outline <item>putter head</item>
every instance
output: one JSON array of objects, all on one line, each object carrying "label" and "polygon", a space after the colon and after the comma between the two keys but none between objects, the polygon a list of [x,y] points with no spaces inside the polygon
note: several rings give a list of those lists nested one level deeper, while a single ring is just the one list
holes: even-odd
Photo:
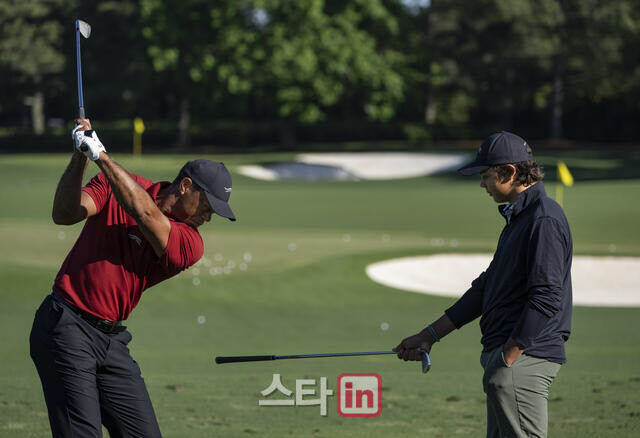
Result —
[{"label": "putter head", "polygon": [[91,26],[87,23],[81,20],[76,20],[76,30],[80,32],[80,33],[84,38],[88,39],[91,33]]},{"label": "putter head", "polygon": [[430,358],[427,352],[426,351],[422,351],[423,354],[422,359],[422,373],[425,374],[429,371],[431,367],[431,363]]}]

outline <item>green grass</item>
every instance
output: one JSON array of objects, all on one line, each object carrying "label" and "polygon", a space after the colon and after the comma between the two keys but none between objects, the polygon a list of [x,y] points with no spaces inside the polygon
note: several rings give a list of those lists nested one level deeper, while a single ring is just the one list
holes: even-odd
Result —
[{"label": "green grass", "polygon": [[[194,268],[147,291],[128,322],[133,338],[130,351],[141,366],[165,437],[334,436],[403,436],[419,433],[425,436],[483,436],[485,416],[481,379],[479,331],[476,321],[434,347],[432,372],[422,377],[415,363],[407,364],[389,357],[326,359],[217,366],[211,362],[215,355],[322,352],[388,349],[438,316],[454,300],[389,289],[368,280],[363,270],[368,263],[394,257],[448,251],[493,251],[502,222],[495,205],[474,180],[445,176],[383,182],[300,183],[255,181],[235,174],[232,202],[238,223],[215,219],[203,228],[206,259],[198,266],[200,285],[194,286]],[[56,183],[67,162],[68,156],[0,156],[0,183],[3,187],[0,217],[0,279],[0,329],[2,336],[0,371],[0,436],[37,437],[48,435],[48,420],[39,381],[28,354],[28,336],[34,313],[82,226],[63,227],[52,224],[49,213]],[[562,368],[550,395],[550,436],[575,437],[638,436],[640,432],[640,309],[574,308],[572,339],[567,344],[569,363]],[[609,245],[616,245],[616,255],[640,256],[640,235],[638,231],[640,179],[590,178],[586,176],[564,192],[565,207],[574,236],[576,254],[610,254]],[[335,396],[329,398],[328,417],[319,416],[319,407],[258,407],[259,392],[270,385],[273,373],[281,373],[285,387],[294,390],[296,379],[328,377],[330,389],[336,390],[336,377],[343,372],[378,372],[383,380],[383,413],[377,418],[343,418],[337,415]],[[153,156],[140,160],[115,156],[128,169],[156,180],[173,178],[188,156]],[[624,157],[596,157],[591,153],[573,157],[581,169],[614,170]],[[290,155],[221,156],[232,169],[238,164],[289,159]],[[247,251],[253,255],[247,270],[211,276],[209,270],[233,260],[238,265]],[[381,331],[380,323],[387,322],[390,330]],[[557,157],[552,154],[544,158],[551,164]],[[197,324],[199,315],[205,316],[207,323]],[[572,157],[562,157],[571,168]],[[553,194],[553,180],[546,187]],[[92,164],[87,175],[97,172]]]}]

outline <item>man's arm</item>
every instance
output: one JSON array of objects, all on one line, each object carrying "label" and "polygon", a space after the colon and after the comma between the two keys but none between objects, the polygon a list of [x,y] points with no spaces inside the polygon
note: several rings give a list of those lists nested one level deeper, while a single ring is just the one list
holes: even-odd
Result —
[{"label": "man's arm", "polygon": [[96,162],[109,182],[113,193],[119,205],[131,216],[136,220],[143,234],[152,247],[158,257],[162,256],[167,245],[171,228],[170,222],[157,206],[149,194],[121,167],[116,163],[104,152],[100,152],[99,157]]},{"label": "man's arm", "polygon": [[84,155],[76,151],[73,154],[69,164],[60,179],[55,193],[52,211],[52,218],[55,224],[62,225],[71,225],[79,222],[88,217],[95,215],[97,211],[95,204],[90,196],[81,190],[82,186],[82,181],[88,160]]},{"label": "man's arm", "polygon": [[475,279],[472,283],[470,288],[451,306],[445,312],[456,328],[460,328],[479,317],[482,313],[482,304],[487,276],[487,272],[491,269],[491,264],[488,269]]},{"label": "man's arm", "polygon": [[392,350],[398,353],[398,357],[405,360],[421,360],[420,354],[420,350],[425,350],[430,353],[432,345],[455,329],[459,329],[464,325],[481,315],[482,304],[482,300],[487,277],[487,273],[491,268],[492,262],[487,270],[481,274],[473,281],[469,290],[452,306],[445,311],[444,315],[430,325],[438,338],[437,340],[427,327],[418,333],[406,338],[397,346]]},{"label": "man's arm", "polygon": [[417,334],[406,338],[397,346],[393,349],[398,355],[398,357],[406,361],[411,360],[421,360],[420,354],[420,350],[424,350],[430,352],[433,344],[453,331],[456,327],[446,313],[430,325],[435,332],[437,340],[427,326]]}]

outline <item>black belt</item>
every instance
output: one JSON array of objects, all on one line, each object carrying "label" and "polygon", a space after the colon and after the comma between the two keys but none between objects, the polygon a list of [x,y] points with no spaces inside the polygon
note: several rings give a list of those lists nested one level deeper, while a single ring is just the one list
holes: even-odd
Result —
[{"label": "black belt", "polygon": [[100,318],[94,315],[82,310],[53,293],[51,295],[56,302],[63,304],[95,328],[105,333],[119,333],[126,330],[126,326],[122,325],[122,321],[111,321]]}]

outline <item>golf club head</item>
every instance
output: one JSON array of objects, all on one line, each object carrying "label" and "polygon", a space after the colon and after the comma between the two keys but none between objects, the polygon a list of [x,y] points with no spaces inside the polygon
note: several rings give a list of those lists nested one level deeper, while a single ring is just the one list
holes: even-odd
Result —
[{"label": "golf club head", "polygon": [[429,371],[431,367],[431,363],[430,358],[427,352],[426,351],[422,351],[423,354],[422,359],[422,373],[425,374]]},{"label": "golf club head", "polygon": [[87,23],[81,20],[76,20],[76,28],[84,38],[88,39],[90,37],[91,31],[91,26]]}]

